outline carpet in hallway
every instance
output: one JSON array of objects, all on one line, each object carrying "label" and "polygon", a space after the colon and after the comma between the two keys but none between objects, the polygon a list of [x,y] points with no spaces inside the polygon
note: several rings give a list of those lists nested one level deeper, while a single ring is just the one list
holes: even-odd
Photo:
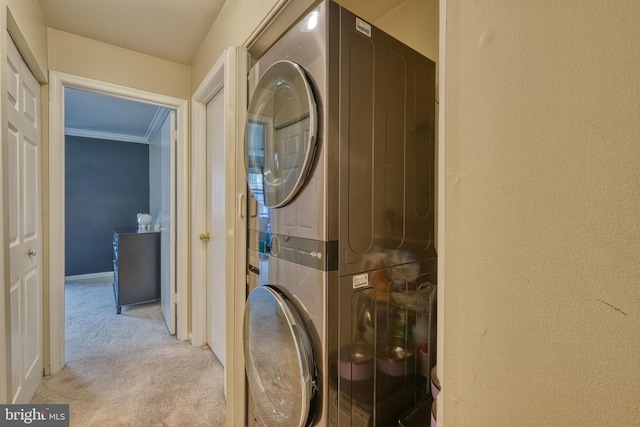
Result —
[{"label": "carpet in hallway", "polygon": [[103,279],[84,282],[70,282],[65,286],[66,302],[66,366],[62,371],[44,378],[32,400],[33,404],[60,403],[70,404],[70,426],[224,426],[226,419],[223,370],[222,366],[208,347],[194,347],[189,343],[179,341],[169,334],[161,314],[159,302],[123,308],[120,315],[116,314],[111,282]]}]

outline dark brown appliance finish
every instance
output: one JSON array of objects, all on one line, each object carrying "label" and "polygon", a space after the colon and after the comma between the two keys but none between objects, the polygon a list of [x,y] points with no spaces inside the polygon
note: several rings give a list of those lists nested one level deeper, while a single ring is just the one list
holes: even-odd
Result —
[{"label": "dark brown appliance finish", "polygon": [[115,228],[113,235],[113,243],[114,255],[113,259],[114,275],[113,288],[117,313],[120,314],[123,306],[139,304],[157,300],[161,298],[160,281],[160,232],[139,230],[135,228]]},{"label": "dark brown appliance finish", "polygon": [[386,266],[435,258],[434,240],[435,161],[435,63],[377,28],[367,24],[345,9],[341,9],[340,26],[340,131],[339,150],[340,154],[339,207],[340,276],[382,267],[369,265],[372,254],[383,252],[390,256],[380,261]]}]

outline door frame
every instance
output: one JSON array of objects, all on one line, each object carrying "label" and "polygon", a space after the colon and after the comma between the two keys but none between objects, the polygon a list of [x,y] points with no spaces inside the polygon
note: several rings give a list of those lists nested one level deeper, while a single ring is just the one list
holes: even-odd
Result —
[{"label": "door frame", "polygon": [[199,240],[199,234],[206,232],[207,220],[207,165],[206,148],[207,104],[220,90],[224,90],[225,104],[225,144],[228,149],[226,154],[228,183],[226,199],[227,234],[226,251],[233,254],[233,263],[226,271],[225,285],[226,329],[226,346],[225,392],[227,403],[227,425],[244,425],[246,408],[243,337],[244,308],[246,299],[246,181],[243,141],[247,102],[247,86],[248,56],[246,48],[227,48],[218,59],[193,95],[191,108],[192,116],[192,240],[192,291],[191,295],[192,311],[192,343],[197,346],[206,345],[207,335],[207,305],[206,301],[207,283],[207,245]]},{"label": "door frame", "polygon": [[188,339],[188,227],[188,100],[131,88],[56,71],[50,69],[49,90],[49,161],[48,165],[49,193],[49,305],[50,373],[59,372],[65,365],[65,301],[64,297],[65,259],[65,136],[64,109],[64,87],[95,92],[163,106],[177,110],[176,188],[175,206],[171,206],[176,216],[176,256],[177,326],[176,331],[177,339],[184,340]]}]

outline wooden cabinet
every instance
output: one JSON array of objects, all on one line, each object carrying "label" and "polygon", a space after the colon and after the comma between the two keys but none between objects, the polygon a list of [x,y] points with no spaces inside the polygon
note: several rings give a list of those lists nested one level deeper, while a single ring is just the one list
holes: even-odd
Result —
[{"label": "wooden cabinet", "polygon": [[117,313],[120,314],[122,306],[134,305],[149,302],[160,299],[160,232],[150,231],[143,231],[136,228],[115,228],[113,236],[113,257],[114,279],[113,288]]}]

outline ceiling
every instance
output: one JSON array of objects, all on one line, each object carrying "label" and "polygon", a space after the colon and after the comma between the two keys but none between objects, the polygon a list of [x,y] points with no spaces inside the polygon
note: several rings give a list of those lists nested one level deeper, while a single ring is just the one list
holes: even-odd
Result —
[{"label": "ceiling", "polygon": [[[38,0],[44,15],[47,26],[59,30],[145,54],[190,66],[195,55],[227,0]],[[408,0],[337,0],[338,3],[365,19],[373,23]]]},{"label": "ceiling", "polygon": [[[47,25],[52,28],[181,64],[189,65],[226,0],[39,0]],[[168,109],[139,102],[71,89],[65,91],[65,130],[67,135],[106,139],[119,141],[148,143],[166,115]]]},{"label": "ceiling", "polygon": [[131,100],[69,88],[65,88],[65,135],[127,142],[150,143],[157,131],[169,112],[168,108]]},{"label": "ceiling", "polygon": [[[185,65],[190,65],[226,0],[38,0],[44,14],[47,26],[55,29]],[[65,126],[69,135],[84,136],[135,142],[148,142],[148,138],[153,136],[158,117],[166,113],[166,109],[138,102],[80,91],[70,90],[65,96]],[[338,2],[370,22],[374,22],[406,0],[338,0]]]},{"label": "ceiling", "polygon": [[171,61],[186,65],[190,65],[194,56],[211,27],[226,0],[39,0],[46,22],[49,27]]}]

